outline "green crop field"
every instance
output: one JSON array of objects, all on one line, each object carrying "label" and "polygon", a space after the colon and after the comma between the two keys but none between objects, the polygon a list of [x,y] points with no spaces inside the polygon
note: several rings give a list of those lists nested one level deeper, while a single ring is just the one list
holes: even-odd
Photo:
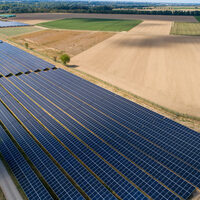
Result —
[{"label": "green crop field", "polygon": [[195,18],[200,22],[200,16],[196,16]]},{"label": "green crop field", "polygon": [[0,28],[0,35],[6,36],[10,37],[19,35],[23,34],[37,31],[41,30],[40,28],[29,26],[31,27],[16,27],[4,28]]},{"label": "green crop field", "polygon": [[59,20],[48,22],[38,24],[38,25],[49,28],[58,29],[64,29],[79,30],[83,30],[102,31],[127,31],[129,30],[140,23],[142,22],[139,20],[128,20],[108,19],[61,19],[63,20]]},{"label": "green crop field", "polygon": [[176,35],[185,35],[196,36],[200,36],[200,23],[189,23],[175,22],[171,29],[171,34]]}]

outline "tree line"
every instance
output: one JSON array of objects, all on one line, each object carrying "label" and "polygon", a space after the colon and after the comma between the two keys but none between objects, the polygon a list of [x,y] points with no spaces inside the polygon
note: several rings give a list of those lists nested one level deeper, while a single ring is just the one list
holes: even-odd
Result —
[{"label": "tree line", "polygon": [[[179,15],[196,16],[200,16],[200,11],[193,11],[185,10],[187,11],[179,10],[144,10],[146,9],[143,9],[148,7],[148,4],[140,4],[112,3],[92,2],[94,3],[74,1],[76,2],[71,1],[65,2],[34,2],[36,1],[30,2],[11,2],[5,3],[5,0],[4,2],[0,2],[0,12],[3,13],[36,13],[43,12],[41,13],[55,12],[60,12],[83,13],[91,13],[114,14],[134,14],[157,15]],[[149,6],[152,6],[151,3]],[[122,8],[127,8],[125,9]]]}]

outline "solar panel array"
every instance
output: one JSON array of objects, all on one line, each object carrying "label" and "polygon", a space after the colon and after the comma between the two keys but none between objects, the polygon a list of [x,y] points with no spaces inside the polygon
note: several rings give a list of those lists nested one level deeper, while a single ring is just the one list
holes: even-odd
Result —
[{"label": "solar panel array", "polygon": [[0,28],[15,27],[30,26],[29,24],[21,23],[22,22],[8,21],[0,21]]},{"label": "solar panel array", "polygon": [[0,75],[4,76],[8,76],[12,74],[16,75],[17,74],[22,73],[26,73],[28,72],[42,70],[55,68],[55,66],[43,60],[24,51],[20,49],[5,42],[1,43],[0,44]]},{"label": "solar panel array", "polygon": [[[8,131],[0,130],[0,138],[4,141],[0,145],[0,151],[10,166],[19,183],[29,199],[51,199],[56,197],[60,199],[159,199],[189,199],[196,188],[200,188],[200,148],[198,144],[200,140],[199,133],[189,129],[169,119],[121,97],[61,69],[56,69],[37,73],[21,74],[20,76],[0,77],[0,119]],[[35,182],[24,184],[28,177],[34,177]],[[26,172],[24,182],[21,174],[25,168]],[[28,157],[29,162],[25,159],[24,154]],[[33,190],[32,197],[28,193]],[[42,184],[41,190],[38,188]]]}]

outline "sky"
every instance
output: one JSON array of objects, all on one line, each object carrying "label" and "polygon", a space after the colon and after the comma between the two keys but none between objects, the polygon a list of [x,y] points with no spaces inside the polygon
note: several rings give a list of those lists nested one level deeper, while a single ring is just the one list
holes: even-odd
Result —
[{"label": "sky", "polygon": [[158,2],[163,3],[167,2],[172,3],[200,3],[200,0],[111,0],[114,1],[125,1],[129,2],[127,1],[136,2]]}]

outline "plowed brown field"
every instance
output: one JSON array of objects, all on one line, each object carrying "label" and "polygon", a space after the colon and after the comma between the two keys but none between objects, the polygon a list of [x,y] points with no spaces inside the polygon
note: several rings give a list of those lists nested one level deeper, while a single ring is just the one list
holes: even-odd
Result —
[{"label": "plowed brown field", "polygon": [[70,56],[74,56],[104,40],[114,35],[114,33],[107,32],[83,31],[77,31],[57,30],[53,30],[47,29],[49,30],[45,30],[37,32],[27,34],[12,38],[12,40],[18,43],[23,45],[25,42],[29,42],[29,47],[35,50],[36,51],[48,56],[49,57],[59,56],[64,52],[68,53]]},{"label": "plowed brown field", "polygon": [[169,35],[171,26],[171,22],[157,21],[146,21],[141,24],[130,31],[126,33],[119,33],[112,37],[83,52],[72,59],[72,64],[79,65],[78,69],[119,87],[139,96],[176,111],[200,117],[200,58],[199,54],[200,48],[200,37],[182,36],[173,36]]}]

